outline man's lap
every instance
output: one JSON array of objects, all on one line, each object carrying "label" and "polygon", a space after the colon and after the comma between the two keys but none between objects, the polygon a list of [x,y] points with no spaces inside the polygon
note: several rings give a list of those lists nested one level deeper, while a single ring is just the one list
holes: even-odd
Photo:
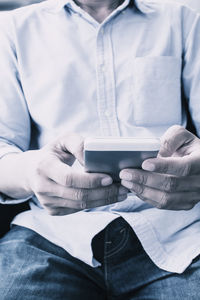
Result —
[{"label": "man's lap", "polygon": [[[86,299],[104,299],[98,286],[94,284],[95,278],[89,278],[88,274],[90,267],[72,257],[65,251],[61,248],[51,243],[33,231],[23,227],[18,226],[14,226],[8,234],[0,241],[0,299],[3,300],[31,299],[29,300],[38,299],[70,299],[81,300],[79,289],[79,287],[83,294],[86,295]],[[101,281],[98,277],[96,280]]]},{"label": "man's lap", "polygon": [[51,243],[33,231],[23,227],[18,226],[14,226],[6,236],[0,240],[0,299],[3,300],[64,299],[68,300],[85,299],[89,300],[92,299],[121,299],[126,300],[139,299],[166,300],[171,299],[176,300],[183,299],[187,300],[198,299],[199,295],[200,269],[200,259],[196,259],[190,267],[181,275],[171,273],[161,270],[155,266],[143,250],[137,238],[125,221],[119,219],[114,221],[102,232],[93,240],[93,248],[95,257],[102,263],[102,267],[93,268],[68,254],[65,250]]}]

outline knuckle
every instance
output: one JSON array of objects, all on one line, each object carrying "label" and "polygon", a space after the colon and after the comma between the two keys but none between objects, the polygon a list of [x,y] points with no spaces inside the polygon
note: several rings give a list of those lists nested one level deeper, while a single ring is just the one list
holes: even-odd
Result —
[{"label": "knuckle", "polygon": [[55,192],[53,192],[53,196],[54,195],[59,198],[62,199],[67,199],[71,197],[69,197],[70,193],[67,189],[67,191],[61,188],[57,188]]},{"label": "knuckle", "polygon": [[183,165],[183,169],[181,170],[181,174],[179,175],[184,176],[188,176],[190,173],[191,168],[191,164],[188,162],[184,164]]},{"label": "knuckle", "polygon": [[145,174],[140,174],[138,177],[138,183],[141,184],[146,184],[147,182],[147,176],[143,175]]},{"label": "knuckle", "polygon": [[178,184],[178,178],[174,176],[173,178],[171,175],[170,180],[170,190],[169,191],[173,192],[177,190]]},{"label": "knuckle", "polygon": [[97,174],[91,173],[86,173],[82,178],[82,185],[89,189],[96,188],[100,186],[101,186],[101,179],[102,177]]},{"label": "knuckle", "polygon": [[73,177],[73,175],[71,173],[67,173],[65,176],[65,178],[61,181],[65,184],[64,185],[69,187],[73,186],[73,180],[74,182]]},{"label": "knuckle", "polygon": [[81,201],[83,200],[83,190],[81,189],[76,189],[74,192],[74,196],[76,200]]},{"label": "knuckle", "polygon": [[170,153],[171,151],[171,145],[168,139],[163,139],[162,142],[162,149]]},{"label": "knuckle", "polygon": [[134,187],[134,191],[138,194],[136,195],[141,195],[139,196],[143,195],[145,188],[145,186],[143,185],[138,185]]},{"label": "knuckle", "polygon": [[161,169],[161,171],[165,174],[169,173],[168,172],[169,167],[167,163],[165,165],[164,163]]},{"label": "knuckle", "polygon": [[53,193],[53,189],[51,192],[55,195],[57,196],[55,197],[63,198],[61,199],[66,198],[65,195],[64,189],[63,191],[60,187],[59,189],[56,190],[56,193]]},{"label": "knuckle", "polygon": [[88,199],[88,190],[86,189],[78,189],[74,192],[75,194],[75,198],[77,201],[81,201],[86,202]]},{"label": "knuckle", "polygon": [[165,191],[170,192],[175,191],[177,188],[177,178],[172,176],[167,176],[169,177],[166,177],[163,183],[163,187]]},{"label": "knuckle", "polygon": [[86,189],[82,189],[81,192],[82,197],[82,201],[85,201],[85,203],[88,199],[89,191]]},{"label": "knuckle", "polygon": [[159,203],[157,204],[157,208],[162,209],[168,208],[167,207],[169,200],[169,194],[165,192],[162,194],[162,196]]}]

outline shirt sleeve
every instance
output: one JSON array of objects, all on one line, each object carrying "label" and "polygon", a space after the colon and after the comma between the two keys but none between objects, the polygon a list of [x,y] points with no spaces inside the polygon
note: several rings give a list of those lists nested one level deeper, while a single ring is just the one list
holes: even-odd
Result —
[{"label": "shirt sleeve", "polygon": [[185,8],[185,11],[183,23],[184,30],[183,31],[184,40],[183,63],[183,70],[182,74],[183,88],[185,96],[188,102],[188,107],[190,114],[192,120],[196,130],[197,135],[200,137],[200,15],[193,11]]},{"label": "shirt sleeve", "polygon": [[[18,68],[18,63],[17,54],[14,43],[14,29],[12,33],[12,13],[2,13],[0,20],[0,159],[11,153],[19,153],[28,150],[30,139],[30,119],[26,101],[24,96],[23,89]],[[2,195],[0,190],[0,202],[3,203],[15,204],[28,200],[26,199],[12,199],[4,195]]]}]

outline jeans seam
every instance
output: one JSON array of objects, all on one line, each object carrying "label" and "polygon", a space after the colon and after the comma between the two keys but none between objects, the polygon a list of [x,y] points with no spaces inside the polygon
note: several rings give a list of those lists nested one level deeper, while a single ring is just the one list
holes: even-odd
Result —
[{"label": "jeans seam", "polygon": [[107,251],[107,246],[106,241],[108,234],[107,229],[105,232],[104,250],[104,269],[105,285],[108,293],[109,289],[108,274],[108,267],[107,260],[105,254]]}]

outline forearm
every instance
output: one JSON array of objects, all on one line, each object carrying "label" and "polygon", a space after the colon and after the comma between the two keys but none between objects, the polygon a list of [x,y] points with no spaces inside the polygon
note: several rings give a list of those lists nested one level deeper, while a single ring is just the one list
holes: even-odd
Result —
[{"label": "forearm", "polygon": [[14,199],[17,199],[31,197],[33,193],[30,187],[30,179],[31,165],[34,160],[36,151],[28,151],[26,152],[18,153],[14,153],[6,155],[0,160],[0,192]]}]

